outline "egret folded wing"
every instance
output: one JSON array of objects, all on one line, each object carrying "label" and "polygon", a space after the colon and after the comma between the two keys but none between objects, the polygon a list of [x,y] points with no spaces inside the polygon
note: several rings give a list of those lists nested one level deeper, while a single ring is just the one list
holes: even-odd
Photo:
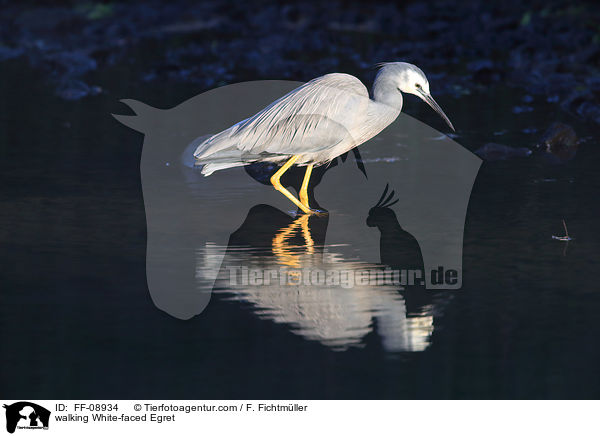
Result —
[{"label": "egret folded wing", "polygon": [[258,156],[271,155],[281,155],[286,156],[299,154],[318,153],[330,149],[340,144],[354,141],[351,130],[362,121],[369,102],[369,96],[367,90],[360,80],[350,75],[338,73],[333,73],[312,80],[287,94],[253,116],[210,138],[198,146],[194,156],[201,161],[207,162],[215,158],[221,161],[224,156],[231,156],[235,149],[240,150],[239,158],[254,159]]}]

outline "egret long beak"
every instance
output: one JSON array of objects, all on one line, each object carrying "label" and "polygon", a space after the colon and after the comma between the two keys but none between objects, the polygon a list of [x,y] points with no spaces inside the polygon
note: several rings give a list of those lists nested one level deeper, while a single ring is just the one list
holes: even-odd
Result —
[{"label": "egret long beak", "polygon": [[419,96],[428,104],[440,115],[453,131],[455,130],[451,122],[441,108],[433,98],[432,96],[421,89],[419,89]]}]

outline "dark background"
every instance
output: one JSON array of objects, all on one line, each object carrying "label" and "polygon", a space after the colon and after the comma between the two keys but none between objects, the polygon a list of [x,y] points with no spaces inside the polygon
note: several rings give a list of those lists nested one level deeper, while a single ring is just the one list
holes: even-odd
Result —
[{"label": "dark background", "polygon": [[[5,397],[34,399],[176,398],[597,398],[600,391],[597,311],[600,307],[598,288],[598,128],[600,124],[600,8],[592,2],[449,1],[423,2],[295,2],[172,2],[0,2],[0,390]],[[306,80],[335,70],[354,74],[370,86],[377,62],[404,60],[422,67],[430,81],[433,94],[457,127],[457,141],[473,151],[490,142],[533,148],[554,120],[572,125],[581,141],[576,156],[568,162],[511,159],[484,163],[473,192],[466,224],[464,289],[454,295],[443,316],[437,319],[430,347],[422,353],[386,354],[375,332],[364,339],[364,347],[338,352],[295,335],[283,326],[258,319],[248,308],[215,298],[201,315],[187,322],[172,318],[153,306],[145,282],[145,218],[139,175],[142,136],[116,122],[109,113],[128,113],[118,99],[133,98],[161,108],[169,108],[205,90],[235,82],[262,79]],[[433,112],[409,99],[405,111],[426,122],[437,119]],[[549,236],[561,234],[563,217],[575,239],[567,249]]]}]

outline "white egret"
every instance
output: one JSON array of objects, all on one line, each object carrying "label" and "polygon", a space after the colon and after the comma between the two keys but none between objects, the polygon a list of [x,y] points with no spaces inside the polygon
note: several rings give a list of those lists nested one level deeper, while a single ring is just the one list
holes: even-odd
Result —
[{"label": "white egret", "polygon": [[[374,137],[397,118],[402,108],[403,100],[402,92],[416,95],[428,104],[454,129],[449,119],[431,96],[428,81],[424,73],[414,65],[402,62],[382,63],[373,85],[373,99],[369,98],[367,89],[360,80],[350,74],[334,73],[316,78],[293,90],[256,114],[201,142],[194,153],[197,165],[203,165],[202,172],[206,177],[215,171],[256,162],[270,162],[284,164],[271,178],[272,185],[305,213],[315,213],[309,207],[307,189],[313,167],[328,163],[335,158]],[[281,177],[293,164],[307,167],[298,199],[279,182]]]}]

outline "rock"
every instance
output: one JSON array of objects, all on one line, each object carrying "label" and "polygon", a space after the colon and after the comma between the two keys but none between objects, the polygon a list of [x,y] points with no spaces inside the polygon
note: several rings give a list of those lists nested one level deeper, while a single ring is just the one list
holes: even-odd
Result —
[{"label": "rock", "polygon": [[533,153],[529,148],[521,147],[512,147],[496,143],[488,143],[474,152],[485,161],[494,161],[505,160],[518,157],[528,157]]},{"label": "rock", "polygon": [[63,80],[58,86],[56,90],[56,95],[66,100],[78,100],[86,96],[91,95],[97,95],[102,91],[100,87],[96,86],[90,86],[83,82],[78,80]]},{"label": "rock", "polygon": [[529,106],[515,106],[514,108],[513,106],[512,112],[515,114],[519,114],[523,113],[532,112],[533,111],[533,107]]},{"label": "rock", "polygon": [[467,66],[468,70],[472,72],[472,77],[473,81],[484,84],[488,85],[493,82],[501,80],[503,76],[501,69],[497,68],[491,60],[487,59],[483,59],[481,60],[473,61],[468,63]]},{"label": "rock", "polygon": [[17,57],[22,55],[24,51],[20,48],[13,48],[7,47],[0,45],[0,61],[2,61]]},{"label": "rock", "polygon": [[85,53],[77,51],[71,52],[60,52],[49,55],[45,58],[49,65],[52,72],[61,76],[79,76],[84,74],[97,68],[97,62]]},{"label": "rock", "polygon": [[532,103],[534,99],[532,95],[527,94],[522,97],[522,101],[525,103]]},{"label": "rock", "polygon": [[595,103],[591,101],[584,101],[576,108],[576,112],[583,117],[594,121],[600,124],[600,105]]},{"label": "rock", "polygon": [[578,146],[578,139],[574,130],[570,125],[558,122],[554,122],[548,129],[541,138],[534,148],[542,153],[542,157],[549,163],[562,163],[571,160],[576,154]]}]

